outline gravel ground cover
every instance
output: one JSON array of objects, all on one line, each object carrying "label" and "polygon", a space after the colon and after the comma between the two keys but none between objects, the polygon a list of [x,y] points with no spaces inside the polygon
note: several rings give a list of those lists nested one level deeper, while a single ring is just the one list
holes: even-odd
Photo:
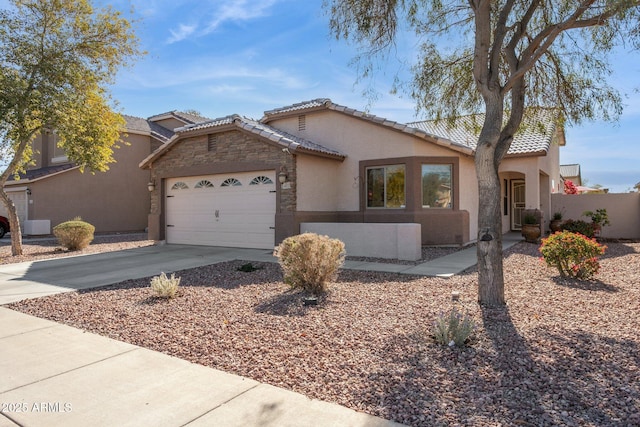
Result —
[{"label": "gravel ground cover", "polygon": [[[149,279],[133,280],[97,289],[63,294],[12,304],[8,307],[230,372],[413,426],[640,426],[640,319],[640,242],[611,242],[601,262],[602,268],[596,280],[584,282],[559,278],[557,272],[540,262],[537,245],[522,242],[505,252],[506,309],[482,309],[476,304],[477,274],[473,271],[447,279],[367,272],[343,271],[318,306],[302,306],[302,294],[288,289],[277,264],[253,264],[261,269],[251,272],[237,271],[243,260],[178,272],[182,280],[178,298],[168,301],[154,298],[149,288]],[[461,291],[460,308],[472,315],[478,325],[472,345],[464,349],[440,347],[433,342],[431,325],[438,314],[452,306],[451,291]]]},{"label": "gravel ground cover", "polygon": [[0,240],[0,264],[5,264],[64,257],[129,249],[152,245],[156,242],[147,239],[147,233],[127,233],[120,234],[96,235],[92,243],[86,249],[79,251],[69,251],[59,245],[56,238],[52,237],[40,238],[28,238],[23,240],[23,255],[19,256],[11,257],[11,241],[9,235]]}]

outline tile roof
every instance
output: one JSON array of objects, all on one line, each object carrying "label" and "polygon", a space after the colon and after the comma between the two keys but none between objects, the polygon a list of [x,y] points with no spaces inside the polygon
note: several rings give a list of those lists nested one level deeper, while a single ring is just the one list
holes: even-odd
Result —
[{"label": "tile roof", "polygon": [[175,133],[181,133],[204,129],[233,124],[235,119],[239,119],[242,117],[236,114],[232,114],[224,117],[213,119],[199,123],[195,123],[186,125],[175,129]]},{"label": "tile roof", "polygon": [[197,114],[187,112],[179,111],[173,111],[172,113],[177,117],[189,122],[194,123],[198,123],[207,121],[211,120],[210,118]]},{"label": "tile roof", "polygon": [[580,165],[578,164],[569,164],[567,165],[560,165],[560,175],[563,177],[577,177],[581,176],[580,169]]},{"label": "tile roof", "polygon": [[270,140],[293,152],[300,150],[342,159],[347,156],[335,150],[327,148],[321,145],[293,135],[260,122],[249,118],[235,114],[225,117],[216,119],[201,123],[186,126],[176,129],[176,133],[184,133],[192,131],[218,127],[225,125],[234,125],[256,135]]},{"label": "tile roof", "polygon": [[157,114],[147,118],[148,121],[154,121],[168,118],[173,117],[188,124],[193,124],[211,120],[211,119],[200,115],[176,110],[172,110],[164,113]]},{"label": "tile roof", "polygon": [[394,121],[351,108],[333,103],[329,98],[320,98],[303,102],[271,110],[265,111],[263,117],[259,122],[266,123],[280,116],[285,116],[293,114],[298,114],[305,111],[313,111],[321,109],[327,109],[340,112],[349,115],[402,132],[425,139],[468,155],[472,154],[471,148],[467,145],[454,140],[447,139],[440,135],[427,131],[423,129]]},{"label": "tile roof", "polygon": [[338,151],[327,148],[321,145],[277,129],[255,120],[242,117],[240,125],[243,129],[265,137],[284,146],[294,152],[299,149],[306,151],[329,155],[343,159],[347,156]]},{"label": "tile roof", "polygon": [[126,122],[126,130],[133,132],[139,132],[148,133],[155,138],[163,142],[168,141],[175,133],[169,129],[163,127],[154,122],[141,118],[127,115],[123,115]]},{"label": "tile roof", "polygon": [[314,108],[329,106],[332,103],[330,99],[326,98],[319,98],[314,100],[306,101],[266,111],[264,113],[265,116],[271,116],[279,114],[288,113],[301,110],[308,110]]},{"label": "tile roof", "polygon": [[[507,155],[520,155],[546,153],[556,132],[556,128],[552,110],[546,109],[538,109],[533,117],[524,119],[520,129],[516,134]],[[483,114],[459,117],[451,125],[447,120],[435,121],[424,121],[409,123],[408,125],[468,147],[475,151],[477,144],[477,140],[484,118]]]},{"label": "tile roof", "polygon": [[223,127],[227,127],[240,129],[269,140],[292,152],[304,152],[340,160],[346,159],[346,155],[302,138],[298,137],[277,129],[255,120],[244,117],[237,114],[231,115],[199,123],[191,124],[175,129],[176,134],[172,139],[152,153],[140,163],[140,167],[145,167],[151,162],[157,158],[179,140],[179,136],[192,132]]},{"label": "tile roof", "polygon": [[12,175],[6,184],[17,184],[23,180],[27,180],[32,181],[50,175],[77,167],[74,164],[68,163],[63,164],[28,170],[24,173],[19,173],[19,180],[14,180]]}]

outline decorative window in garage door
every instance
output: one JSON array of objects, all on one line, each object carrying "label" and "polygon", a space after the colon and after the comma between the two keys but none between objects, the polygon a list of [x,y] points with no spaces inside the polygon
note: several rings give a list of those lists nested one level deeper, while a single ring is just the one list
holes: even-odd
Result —
[{"label": "decorative window in garage door", "polygon": [[196,184],[194,188],[198,189],[201,188],[212,188],[215,186],[208,180],[201,180]]},{"label": "decorative window in garage door", "polygon": [[242,185],[240,181],[235,178],[228,178],[222,182],[221,187],[240,186]]},{"label": "decorative window in garage door", "polygon": [[189,188],[187,184],[183,182],[177,182],[170,188],[173,190],[178,190],[187,189]]},{"label": "decorative window in garage door", "polygon": [[273,184],[273,181],[269,178],[265,176],[258,176],[256,177],[251,180],[250,185],[272,184]]}]

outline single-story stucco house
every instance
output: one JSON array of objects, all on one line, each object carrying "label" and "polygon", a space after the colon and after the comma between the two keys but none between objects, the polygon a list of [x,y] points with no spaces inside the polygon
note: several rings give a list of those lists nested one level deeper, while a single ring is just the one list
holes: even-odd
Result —
[{"label": "single-story stucco house", "polygon": [[[140,167],[149,172],[152,186],[148,224],[150,238],[175,243],[235,247],[272,248],[285,238],[301,232],[301,223],[352,223],[419,224],[421,245],[463,245],[477,240],[478,197],[474,161],[476,132],[461,119],[452,127],[442,122],[420,122],[402,124],[336,104],[328,99],[317,99],[267,111],[259,121],[235,115],[173,128],[174,134],[140,163]],[[520,229],[523,209],[540,209],[546,221],[550,218],[551,192],[562,192],[559,164],[559,146],[564,145],[564,132],[550,118],[541,126],[526,126],[516,137],[500,168],[501,192],[503,203],[503,232]]]}]

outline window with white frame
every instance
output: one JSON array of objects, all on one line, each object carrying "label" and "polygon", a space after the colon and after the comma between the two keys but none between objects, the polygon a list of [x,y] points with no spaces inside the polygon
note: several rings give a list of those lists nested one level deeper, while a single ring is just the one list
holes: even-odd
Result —
[{"label": "window with white frame", "polygon": [[366,169],[367,208],[404,208],[406,204],[405,197],[405,165],[389,165],[385,166],[370,167]]},{"label": "window with white frame", "polygon": [[452,176],[452,164],[422,164],[421,184],[422,190],[422,204],[423,208],[440,208],[451,209],[453,197]]},{"label": "window with white frame", "polygon": [[51,162],[52,164],[68,162],[68,158],[65,149],[58,146],[59,138],[56,132],[53,131],[50,136],[52,141],[51,148],[52,157],[51,158]]}]

